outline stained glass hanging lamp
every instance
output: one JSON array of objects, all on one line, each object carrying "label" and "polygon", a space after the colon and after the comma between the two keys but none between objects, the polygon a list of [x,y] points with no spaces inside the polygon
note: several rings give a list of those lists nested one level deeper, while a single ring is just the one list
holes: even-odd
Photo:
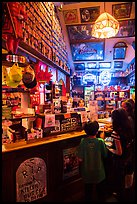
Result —
[{"label": "stained glass hanging lamp", "polygon": [[92,30],[92,36],[96,38],[101,38],[101,39],[114,37],[118,32],[119,30],[119,23],[115,18],[105,11],[105,1],[104,3],[104,10],[105,12],[100,15],[97,19],[93,25]]}]

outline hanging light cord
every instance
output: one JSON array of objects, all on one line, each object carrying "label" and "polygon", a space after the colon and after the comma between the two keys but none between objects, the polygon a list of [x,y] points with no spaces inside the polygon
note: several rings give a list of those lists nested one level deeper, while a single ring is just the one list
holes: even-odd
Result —
[{"label": "hanging light cord", "polygon": [[106,12],[105,5],[105,1],[104,4],[104,12]]}]

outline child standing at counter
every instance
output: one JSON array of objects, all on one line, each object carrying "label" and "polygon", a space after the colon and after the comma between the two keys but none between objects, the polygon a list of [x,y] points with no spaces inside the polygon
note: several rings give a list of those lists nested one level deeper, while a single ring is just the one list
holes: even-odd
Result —
[{"label": "child standing at counter", "polygon": [[[96,138],[97,132],[98,134],[99,125],[97,121],[93,121],[95,122],[89,122],[84,125],[84,130],[86,134],[85,138],[82,138],[77,150],[77,155],[79,159],[80,164],[81,174],[83,181],[85,185],[85,201],[88,202],[93,201],[93,197],[98,193],[99,193],[101,185],[105,179],[106,175],[105,174],[104,162],[103,160],[106,156],[107,158],[107,149],[105,145],[104,140],[101,138]],[[95,201],[97,198],[96,196]]]}]

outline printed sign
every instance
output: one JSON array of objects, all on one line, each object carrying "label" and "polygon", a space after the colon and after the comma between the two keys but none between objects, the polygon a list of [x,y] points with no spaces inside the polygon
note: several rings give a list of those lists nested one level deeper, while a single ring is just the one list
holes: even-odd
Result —
[{"label": "printed sign", "polygon": [[31,202],[44,197],[47,195],[47,172],[46,165],[44,160],[40,158],[35,157],[26,160],[21,163],[17,170],[16,175],[16,202]]},{"label": "printed sign", "polygon": [[63,170],[64,168],[63,175],[63,179],[66,179],[75,175],[79,174],[79,166],[78,157],[76,155],[76,151],[77,147],[71,147],[73,148],[64,149],[63,152],[63,157],[64,163],[63,168],[64,166]]},{"label": "printed sign", "polygon": [[68,118],[61,121],[61,131],[71,130],[75,130],[76,129],[78,125],[77,118],[73,118],[75,117],[71,118]]},{"label": "printed sign", "polygon": [[90,115],[90,121],[97,121],[98,119],[98,102],[95,100],[91,101],[89,101],[89,105]]},{"label": "printed sign", "polygon": [[94,41],[92,42],[87,42],[81,43],[71,44],[72,56],[73,60],[76,61],[84,60],[84,61],[88,60],[92,60],[96,61],[103,60],[104,58],[104,41]]},{"label": "printed sign", "polygon": [[81,111],[81,121],[82,123],[87,122],[88,119],[87,115],[87,111]]},{"label": "printed sign", "polygon": [[55,114],[45,114],[45,127],[51,127],[55,126]]}]

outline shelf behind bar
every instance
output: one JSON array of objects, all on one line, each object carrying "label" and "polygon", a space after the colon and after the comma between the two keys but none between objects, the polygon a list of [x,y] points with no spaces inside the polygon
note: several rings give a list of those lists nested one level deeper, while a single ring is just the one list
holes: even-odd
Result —
[{"label": "shelf behind bar", "polygon": [[[56,68],[62,72],[67,75],[71,75],[69,73],[64,70],[59,66],[52,61],[48,59],[48,58],[43,55],[38,51],[29,46],[25,43],[24,42],[20,42],[19,45],[18,49],[30,55],[38,60],[43,62],[44,63],[49,64],[47,65],[54,67],[52,68]],[[6,49],[6,40],[2,39],[2,48]]]},{"label": "shelf behind bar", "polygon": [[58,69],[67,75],[69,75],[69,73],[64,70],[59,66],[52,61],[50,60],[39,52],[40,51],[37,51],[31,47],[26,44],[27,43],[21,42],[20,41],[19,48],[19,49],[29,54],[30,55],[31,55],[39,60],[45,62],[43,63],[47,63],[49,66],[53,66],[53,67]]}]

